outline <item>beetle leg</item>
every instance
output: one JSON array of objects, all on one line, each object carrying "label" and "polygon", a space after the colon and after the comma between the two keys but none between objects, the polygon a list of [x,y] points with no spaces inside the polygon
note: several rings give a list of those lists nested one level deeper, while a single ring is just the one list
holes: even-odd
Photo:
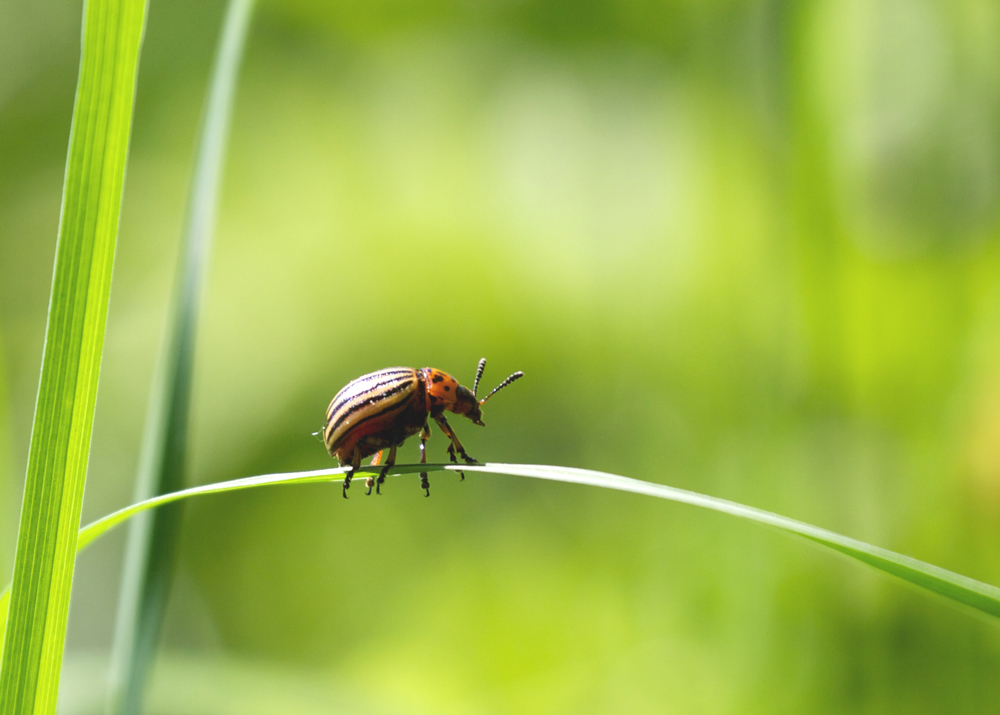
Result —
[{"label": "beetle leg", "polygon": [[[456,450],[466,463],[473,464],[477,462],[476,459],[468,455],[461,443],[443,415],[434,418],[439,426],[445,434],[451,441],[448,451],[451,462],[457,464],[457,460],[455,454]],[[459,471],[462,482],[465,479],[464,472]]]},{"label": "beetle leg", "polygon": [[[448,450],[449,458],[452,463],[457,464],[458,462],[455,453],[454,444],[449,444]],[[460,482],[465,480],[464,472],[458,471],[459,476],[460,474]]]},{"label": "beetle leg", "polygon": [[[426,442],[430,436],[430,431],[429,426],[426,421],[420,433],[420,464],[426,464]],[[421,486],[425,491],[425,496],[429,497],[429,481],[428,474],[425,472],[420,473],[421,481]]]},{"label": "beetle leg", "polygon": [[[380,496],[380,488],[383,483],[388,472],[395,463],[397,447],[396,445],[391,447],[385,464],[380,472],[376,482],[376,493]],[[369,494],[370,492],[370,486],[369,488]]]},{"label": "beetle leg", "polygon": [[350,469],[346,472],[343,484],[343,497],[347,499],[347,491],[350,487],[351,481],[355,471],[360,467],[361,457],[360,448],[356,446],[353,455],[352,463]]},{"label": "beetle leg", "polygon": [[[375,485],[375,478],[370,476],[366,480],[366,496],[370,495],[372,487]],[[376,452],[370,463],[370,466],[377,466],[380,464],[383,451]]]}]

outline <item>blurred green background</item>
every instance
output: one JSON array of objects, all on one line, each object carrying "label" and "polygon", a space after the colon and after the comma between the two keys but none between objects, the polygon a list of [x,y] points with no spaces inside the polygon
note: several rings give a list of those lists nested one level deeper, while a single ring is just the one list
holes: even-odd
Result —
[{"label": "blurred green background", "polygon": [[[258,5],[240,87],[197,358],[191,483],[332,465],[314,432],[333,393],[357,375],[391,365],[438,366],[468,383],[485,355],[489,387],[517,368],[527,377],[488,405],[485,429],[452,420],[470,452],[481,460],[559,464],[600,469],[734,499],[858,537],[996,584],[1000,578],[1000,8],[990,0],[713,0],[540,0],[325,2],[275,0]],[[196,499],[186,510],[181,558],[147,710],[151,713],[984,713],[1000,698],[998,625],[807,545],[731,519],[641,497],[503,477],[436,475],[424,500],[415,477],[390,479],[384,497],[341,499],[338,486],[285,487]],[[86,522],[130,502],[145,405],[174,275],[196,132],[223,2],[151,2],[83,518]],[[17,0],[0,6],[0,573],[9,575],[37,382],[78,56],[79,2]],[[86,551],[76,569],[61,706],[63,713],[100,713],[125,538],[121,530]],[[429,458],[444,461],[446,441],[435,431]],[[416,461],[416,440],[402,448],[399,461]]]}]

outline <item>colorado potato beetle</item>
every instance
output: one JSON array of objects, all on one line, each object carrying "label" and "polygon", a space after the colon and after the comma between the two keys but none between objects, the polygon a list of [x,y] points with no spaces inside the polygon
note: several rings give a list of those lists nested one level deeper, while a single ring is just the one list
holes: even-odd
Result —
[{"label": "colorado potato beetle", "polygon": [[[378,465],[383,450],[389,449],[388,457],[377,478],[369,477],[366,481],[367,495],[375,485],[378,494],[386,475],[395,462],[397,448],[410,436],[420,433],[420,463],[426,463],[426,442],[430,436],[428,417],[432,418],[450,440],[448,451],[451,462],[457,463],[456,452],[469,464],[477,462],[465,450],[443,413],[449,411],[465,416],[482,427],[481,406],[498,391],[524,375],[518,371],[509,376],[480,401],[477,397],[477,389],[487,361],[483,358],[479,362],[473,387],[471,391],[450,375],[438,369],[427,367],[418,369],[404,367],[388,368],[364,375],[347,384],[332,400],[327,410],[323,438],[328,451],[342,466],[351,465],[343,483],[343,495],[345,499],[354,473],[360,466],[361,460],[374,454],[371,465]],[[421,487],[429,497],[429,482],[427,473],[421,473]],[[465,473],[459,472],[463,481]]]}]

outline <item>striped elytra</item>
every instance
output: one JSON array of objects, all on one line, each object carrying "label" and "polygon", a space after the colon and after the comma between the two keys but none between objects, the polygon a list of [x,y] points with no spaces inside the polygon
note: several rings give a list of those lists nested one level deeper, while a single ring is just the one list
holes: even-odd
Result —
[{"label": "striped elytra", "polygon": [[[332,400],[327,410],[323,438],[328,451],[340,464],[351,466],[344,479],[343,494],[345,498],[354,472],[365,457],[376,455],[371,464],[379,464],[382,451],[388,449],[389,455],[377,478],[366,479],[367,495],[374,485],[378,494],[386,475],[395,462],[396,450],[407,438],[420,433],[420,462],[426,463],[426,442],[430,435],[429,419],[433,419],[450,440],[448,451],[451,462],[457,463],[456,452],[467,463],[476,463],[475,459],[468,455],[444,416],[445,410],[463,415],[482,427],[481,406],[499,390],[523,376],[519,370],[511,375],[480,401],[477,397],[478,385],[486,362],[484,357],[479,363],[473,389],[469,390],[448,373],[428,367],[418,369],[403,367],[388,368],[364,375],[348,383]],[[421,486],[429,497],[429,481],[426,473],[421,473]]]}]

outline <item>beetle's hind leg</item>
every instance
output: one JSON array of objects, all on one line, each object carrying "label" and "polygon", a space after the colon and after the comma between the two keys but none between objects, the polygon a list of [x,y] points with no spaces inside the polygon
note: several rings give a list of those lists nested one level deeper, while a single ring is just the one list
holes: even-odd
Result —
[{"label": "beetle's hind leg", "polygon": [[[426,464],[426,442],[430,436],[430,432],[429,425],[425,422],[420,433],[420,464]],[[425,497],[429,497],[429,480],[427,472],[420,472],[421,482],[421,488],[425,490]]]},{"label": "beetle's hind leg", "polygon": [[[381,449],[380,451],[376,452],[368,466],[379,466],[383,452]],[[375,477],[369,476],[366,480],[366,496],[370,495],[373,486],[375,486]]]},{"label": "beetle's hind leg", "polygon": [[[390,449],[385,465],[383,466],[375,483],[376,487],[376,494],[380,496],[380,488],[383,483],[388,472],[395,463],[396,457],[397,446],[393,445]],[[369,485],[368,493],[370,494],[371,486]]]},{"label": "beetle's hind leg", "polygon": [[[455,433],[443,415],[439,415],[435,420],[444,433],[452,441],[448,448],[448,452],[451,462],[457,464],[456,451],[468,465],[477,463],[476,459],[468,455]],[[464,472],[458,471],[462,481],[465,479]]]},{"label": "beetle's hind leg", "polygon": [[353,453],[352,464],[348,471],[346,472],[343,484],[343,498],[348,498],[347,491],[350,487],[352,478],[356,470],[360,467],[361,457],[360,448],[356,446]]}]

